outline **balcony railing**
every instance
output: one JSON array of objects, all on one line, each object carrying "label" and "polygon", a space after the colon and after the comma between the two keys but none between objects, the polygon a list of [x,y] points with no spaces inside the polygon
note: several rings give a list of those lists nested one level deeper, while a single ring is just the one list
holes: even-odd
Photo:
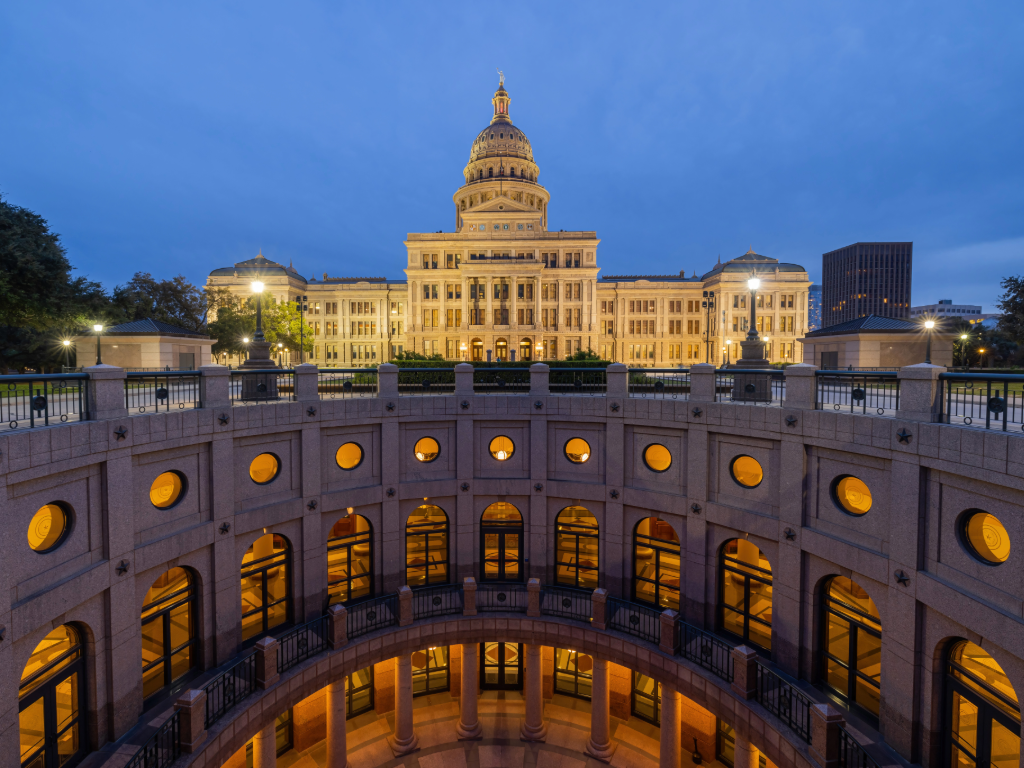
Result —
[{"label": "balcony railing", "polygon": [[295,400],[294,371],[289,369],[269,369],[265,370],[253,370],[231,371],[230,376],[230,400],[233,405],[258,405]]},{"label": "balcony railing", "polygon": [[201,397],[201,375],[196,372],[179,372],[147,373],[127,372],[125,382],[125,404],[129,413],[141,413],[202,408]]},{"label": "balcony railing", "polygon": [[846,729],[840,726],[839,731],[839,751],[837,763],[837,768],[879,768],[878,763],[866,753],[864,749]]},{"label": "balcony railing", "polygon": [[715,371],[715,399],[719,402],[730,402],[734,404],[742,404],[772,406],[781,406],[785,398],[785,381],[784,372],[780,370],[760,370],[728,369]]},{"label": "balcony railing", "polygon": [[328,616],[324,615],[291,630],[280,638],[277,657],[278,671],[283,672],[295,666],[305,660],[326,650],[328,646],[328,634],[329,620]]},{"label": "balcony railing", "polygon": [[386,627],[397,625],[398,621],[398,598],[396,594],[390,594],[377,597],[369,598],[353,605],[347,605],[347,634],[350,639],[355,638]]},{"label": "balcony railing", "polygon": [[605,369],[597,368],[550,368],[549,373],[549,395],[574,395],[605,396],[607,389],[607,377]]},{"label": "balcony railing", "polygon": [[180,711],[175,711],[168,720],[164,722],[146,743],[127,763],[125,768],[164,768],[171,765],[181,754]]},{"label": "balcony railing", "polygon": [[815,372],[816,399],[815,404],[818,410],[836,411],[887,416],[895,416],[899,406],[900,383],[897,372],[826,371],[820,370]]},{"label": "balcony railing", "polygon": [[412,604],[413,616],[415,620],[438,616],[459,614],[463,613],[463,596],[462,585],[456,584],[447,584],[438,586],[412,590]]},{"label": "balcony railing", "polygon": [[498,394],[502,395],[517,394],[529,394],[531,377],[529,368],[510,368],[498,369],[476,368],[473,373],[473,388],[474,394]]},{"label": "balcony railing", "polygon": [[86,392],[88,374],[53,374],[49,375],[16,375],[0,377],[0,429],[11,429],[32,428],[54,424],[89,420]]},{"label": "balcony railing", "polygon": [[318,392],[321,400],[359,398],[372,398],[378,395],[378,376],[375,368],[363,368],[361,369],[334,369],[320,370],[318,374]]},{"label": "balcony railing", "polygon": [[478,585],[476,597],[477,610],[483,612],[495,611],[504,612],[526,612],[527,608],[528,595],[526,585],[521,583],[494,584],[482,583]]},{"label": "balcony railing", "polygon": [[940,373],[942,391],[941,422],[1008,431],[1024,431],[1024,375],[1013,374]]},{"label": "balcony railing", "polygon": [[404,369],[400,368],[398,372],[398,391],[400,396],[446,395],[455,393],[455,369],[434,369],[418,368]]},{"label": "balcony railing", "polygon": [[811,716],[810,712],[813,702],[790,683],[758,661],[756,665],[756,700],[769,711],[789,726],[806,742],[811,743]]},{"label": "balcony railing", "polygon": [[659,643],[660,637],[660,622],[661,610],[612,597],[608,597],[606,602],[608,612],[607,623],[610,628],[621,631],[650,642]]},{"label": "balcony railing", "polygon": [[541,595],[541,614],[560,617],[590,623],[593,615],[592,608],[592,591],[559,585],[543,585]]},{"label": "balcony railing", "polygon": [[715,635],[693,626],[681,620],[677,620],[676,648],[679,655],[711,672],[720,678],[731,683],[734,678],[734,667],[731,653],[733,648]]},{"label": "balcony railing", "polygon": [[230,709],[255,690],[256,678],[256,653],[253,651],[210,681],[203,689],[206,694],[205,728],[208,728],[217,721]]},{"label": "balcony railing", "polygon": [[628,390],[629,397],[639,398],[681,400],[688,400],[690,392],[689,369],[629,369]]}]

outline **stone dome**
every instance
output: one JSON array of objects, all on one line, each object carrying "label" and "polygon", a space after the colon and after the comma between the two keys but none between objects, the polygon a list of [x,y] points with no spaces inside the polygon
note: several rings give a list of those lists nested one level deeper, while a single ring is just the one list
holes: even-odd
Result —
[{"label": "stone dome", "polygon": [[511,100],[502,83],[499,87],[492,99],[494,113],[489,125],[482,130],[475,139],[472,146],[469,161],[471,163],[488,158],[503,158],[522,159],[533,163],[532,147],[524,132],[513,124],[509,114],[509,105]]}]

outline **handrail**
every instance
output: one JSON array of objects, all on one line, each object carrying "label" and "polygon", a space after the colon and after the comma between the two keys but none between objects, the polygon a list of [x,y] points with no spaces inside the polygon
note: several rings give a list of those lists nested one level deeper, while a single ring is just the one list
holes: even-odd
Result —
[{"label": "handrail", "polygon": [[677,623],[675,643],[676,653],[707,670],[724,680],[731,683],[734,678],[734,665],[731,653],[733,648],[722,639],[711,633],[678,619]]},{"label": "handrail", "polygon": [[245,698],[255,690],[256,655],[255,650],[246,655],[211,680],[202,689],[207,695],[205,710],[205,727],[208,728],[218,720],[239,701]]},{"label": "handrail", "polygon": [[878,764],[843,726],[839,726],[839,750],[837,762],[837,768],[879,768]]},{"label": "handrail", "polygon": [[62,373],[60,374],[13,374],[0,376],[0,383],[27,381],[54,380],[87,380],[91,377],[86,373]]},{"label": "handrail", "polygon": [[770,712],[779,718],[791,728],[807,743],[811,743],[811,709],[813,702],[793,685],[776,672],[768,668],[759,658],[756,662],[756,689],[755,699]]},{"label": "handrail", "polygon": [[168,718],[126,764],[124,768],[164,768],[170,765],[181,755],[180,710],[175,710],[172,715]]}]

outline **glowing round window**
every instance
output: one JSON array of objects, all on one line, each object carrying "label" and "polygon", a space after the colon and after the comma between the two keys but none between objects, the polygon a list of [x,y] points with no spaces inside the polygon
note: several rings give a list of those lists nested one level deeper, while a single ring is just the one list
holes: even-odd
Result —
[{"label": "glowing round window", "polygon": [[185,477],[177,471],[169,471],[160,474],[152,483],[149,494],[151,502],[154,506],[160,509],[167,509],[174,506],[183,498],[186,487]]},{"label": "glowing round window", "polygon": [[363,450],[360,445],[354,442],[348,442],[339,447],[336,453],[336,461],[339,467],[344,470],[350,470],[354,469],[360,465],[363,459]]},{"label": "glowing round window", "polygon": [[276,478],[280,470],[280,463],[278,458],[274,454],[268,453],[264,453],[257,456],[250,465],[249,473],[252,480],[258,484],[267,484]]},{"label": "glowing round window", "polygon": [[672,455],[666,447],[660,444],[651,444],[644,450],[643,459],[646,466],[654,472],[664,472],[670,468],[672,461]]},{"label": "glowing round window", "polygon": [[48,552],[56,548],[63,540],[69,528],[70,518],[69,513],[65,505],[60,502],[51,502],[41,507],[34,515],[30,523],[27,535],[29,545],[34,551],[42,553]]},{"label": "glowing round window", "polygon": [[869,488],[864,482],[853,476],[845,475],[836,478],[832,484],[832,496],[835,503],[843,510],[850,514],[859,516],[868,512],[872,505],[872,496]]},{"label": "glowing round window", "polygon": [[428,463],[433,461],[439,456],[440,450],[439,444],[434,438],[428,437],[424,437],[417,441],[414,448],[414,453],[417,460],[421,462]]},{"label": "glowing round window", "polygon": [[512,440],[505,436],[499,436],[492,439],[489,445],[490,454],[498,461],[505,461],[511,458],[514,452],[515,448]]},{"label": "glowing round window", "polygon": [[584,463],[591,457],[591,448],[587,441],[580,438],[572,438],[565,444],[564,451],[567,458],[574,463]]},{"label": "glowing round window", "polygon": [[981,510],[970,510],[962,516],[961,531],[962,537],[969,550],[979,559],[986,564],[997,565],[1006,561],[1009,557],[1011,545],[1007,531],[1001,522],[993,515]]},{"label": "glowing round window", "polygon": [[740,485],[747,488],[753,488],[758,486],[763,479],[763,470],[760,464],[752,457],[745,455],[741,455],[734,458],[731,463],[730,468],[733,479]]}]

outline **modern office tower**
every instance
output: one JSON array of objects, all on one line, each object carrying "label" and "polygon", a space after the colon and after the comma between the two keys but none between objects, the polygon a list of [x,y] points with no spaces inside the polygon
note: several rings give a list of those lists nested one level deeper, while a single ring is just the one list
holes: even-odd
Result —
[{"label": "modern office tower", "polygon": [[910,312],[912,261],[912,242],[870,242],[854,244],[822,255],[822,327],[827,327],[873,314],[884,317],[908,319]]},{"label": "modern office tower", "polygon": [[818,284],[812,284],[808,290],[808,332],[817,330],[821,328],[822,310],[822,285]]}]

